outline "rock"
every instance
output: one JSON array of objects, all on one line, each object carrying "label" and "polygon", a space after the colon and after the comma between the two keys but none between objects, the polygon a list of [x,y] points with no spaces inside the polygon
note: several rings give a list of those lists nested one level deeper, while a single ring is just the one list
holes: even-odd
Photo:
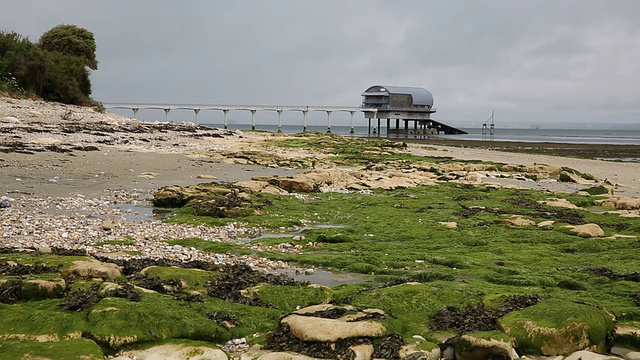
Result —
[{"label": "rock", "polygon": [[[497,171],[497,167],[496,166],[492,164],[478,163],[473,163],[471,164],[467,164],[463,166],[463,170],[468,172],[489,171]],[[460,170],[455,170],[458,171]]]},{"label": "rock", "polygon": [[536,225],[536,223],[535,222],[531,220],[525,219],[518,215],[512,215],[510,218],[501,220],[501,223],[504,224],[511,226],[517,227],[524,226],[529,226]]},{"label": "rock", "polygon": [[35,249],[38,254],[51,254],[52,252],[52,251],[51,247],[45,246],[41,247],[38,247]]},{"label": "rock", "polygon": [[562,198],[556,198],[552,199],[543,201],[538,201],[538,203],[550,206],[574,209],[579,208],[579,207],[573,204],[567,200]]},{"label": "rock", "polygon": [[312,192],[318,188],[315,185],[310,179],[292,178],[281,178],[278,183],[278,186],[284,190],[290,193],[308,192]]},{"label": "rock", "polygon": [[374,349],[373,345],[369,344],[362,344],[358,345],[352,346],[349,348],[354,351],[355,355],[355,356],[354,360],[367,360],[371,359],[371,357],[374,351]]},{"label": "rock", "polygon": [[448,346],[443,350],[441,355],[443,359],[448,360],[455,360],[455,350],[453,346]]},{"label": "rock", "polygon": [[[316,305],[301,309],[285,317],[281,320],[281,324],[288,326],[291,333],[297,338],[303,341],[335,342],[339,340],[360,337],[378,337],[383,336],[386,332],[386,328],[382,323],[370,320],[358,321],[358,318],[368,316],[366,312],[359,312],[355,314],[344,315],[336,319],[325,318],[310,316],[319,311],[341,310],[334,305],[324,304],[322,305]],[[353,307],[344,307],[345,310],[353,310]],[[308,314],[303,316],[299,314]]]},{"label": "rock", "polygon": [[640,352],[634,351],[629,351],[624,357],[624,359],[629,360],[640,360]]},{"label": "rock", "polygon": [[179,186],[168,186],[160,189],[154,193],[153,202],[153,206],[172,208],[177,208],[186,205],[188,202],[197,198],[207,198],[206,193],[197,188],[186,188]]},{"label": "rock", "polygon": [[543,300],[538,303],[522,310],[509,313],[498,320],[498,328],[518,344],[518,349],[525,354],[541,354],[546,356],[567,355],[580,350],[588,349],[599,352],[607,352],[607,339],[614,329],[612,316],[603,310],[591,306],[559,300]]},{"label": "rock", "polygon": [[569,182],[583,185],[592,184],[592,181],[587,180],[583,178],[576,174],[570,172],[564,171],[562,171],[559,175],[558,180],[562,182]]},{"label": "rock", "polygon": [[47,146],[60,145],[62,144],[62,141],[56,139],[50,138],[39,138],[29,141],[30,144],[37,145]]},{"label": "rock", "polygon": [[428,342],[422,341],[417,342],[413,343],[402,346],[399,353],[401,359],[414,360],[437,360],[441,359],[441,349],[436,344]]},{"label": "rock", "polygon": [[493,332],[487,332],[462,335],[457,341],[454,348],[456,356],[456,360],[470,360],[493,359],[517,359],[518,355],[513,348],[508,337],[504,334],[495,331]]},{"label": "rock", "polygon": [[14,201],[12,198],[6,196],[2,196],[1,198],[0,196],[0,208],[7,208],[11,206],[11,202]]},{"label": "rock", "polygon": [[204,179],[213,180],[217,180],[218,178],[217,176],[205,174],[201,174],[196,177],[199,179]]},{"label": "rock", "polygon": [[547,221],[542,221],[536,225],[539,226],[537,227],[544,228],[553,226],[554,223],[555,225],[555,221],[551,220],[545,220]]},{"label": "rock", "polygon": [[16,123],[14,124],[20,123],[20,120],[18,118],[11,116],[8,116],[0,118],[0,122],[5,123]]},{"label": "rock", "polygon": [[438,223],[448,228],[457,228],[457,222],[440,222]]},{"label": "rock", "polygon": [[110,231],[114,229],[115,227],[115,225],[113,221],[109,219],[104,219],[101,224],[100,227],[100,229],[106,231]]},{"label": "rock", "polygon": [[292,334],[302,341],[336,342],[341,339],[346,339],[358,337],[378,337],[384,335],[386,330],[383,324],[371,321],[366,321],[348,322],[342,319],[329,319],[296,315],[294,314],[284,318],[281,322],[289,326]]},{"label": "rock", "polygon": [[306,237],[302,235],[297,235],[293,236],[292,240],[295,241],[305,241],[306,239]]},{"label": "rock", "polygon": [[304,271],[304,275],[305,275],[309,276],[314,275],[315,272],[314,269],[308,268],[310,269],[305,269]]},{"label": "rock", "polygon": [[596,200],[595,204],[606,207],[612,207],[619,210],[633,210],[640,209],[640,198],[636,197],[612,197],[602,200]]},{"label": "rock", "polygon": [[569,228],[572,232],[581,237],[588,237],[586,238],[595,237],[604,237],[604,232],[599,225],[592,223],[588,224],[578,225],[566,225],[565,228]]},{"label": "rock", "polygon": [[62,272],[67,275],[72,274],[85,278],[100,278],[106,281],[113,281],[122,276],[121,268],[115,264],[105,263],[91,259],[93,260],[79,261],[74,261],[72,266]]},{"label": "rock", "polygon": [[[61,278],[60,279],[46,280],[27,280],[25,283],[35,285],[37,288],[37,293],[44,295],[44,298],[53,298],[60,297],[66,288],[66,281]],[[31,300],[36,300],[38,299],[32,296]],[[25,291],[23,292],[27,293],[30,291]],[[39,294],[35,294],[36,296]]]},{"label": "rock", "polygon": [[[640,348],[640,324],[637,322],[623,322],[621,321],[616,324],[616,329],[615,334],[614,343],[619,344],[628,344],[636,348]],[[640,359],[640,353],[636,353],[632,356],[638,356],[635,358]],[[624,358],[629,359],[629,355],[627,352],[624,356]]]},{"label": "rock", "polygon": [[133,359],[142,360],[155,360],[159,359],[166,360],[182,360],[186,359],[191,360],[227,360],[228,356],[221,350],[215,347],[197,346],[192,346],[184,344],[169,344],[158,345],[145,350],[126,351],[127,355]]},{"label": "rock", "polygon": [[613,359],[616,360],[621,358],[615,356],[609,355],[604,355],[588,351],[581,350],[583,351],[578,351],[573,353],[565,358],[564,360],[609,360]]}]

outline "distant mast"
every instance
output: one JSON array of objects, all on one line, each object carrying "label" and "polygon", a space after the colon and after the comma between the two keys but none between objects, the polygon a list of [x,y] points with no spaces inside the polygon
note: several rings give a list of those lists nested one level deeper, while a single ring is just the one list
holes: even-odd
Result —
[{"label": "distant mast", "polygon": [[488,119],[483,123],[482,130],[482,140],[490,140],[490,141],[494,140],[495,127],[494,123],[495,115],[494,111],[492,109],[492,113],[489,119]]}]

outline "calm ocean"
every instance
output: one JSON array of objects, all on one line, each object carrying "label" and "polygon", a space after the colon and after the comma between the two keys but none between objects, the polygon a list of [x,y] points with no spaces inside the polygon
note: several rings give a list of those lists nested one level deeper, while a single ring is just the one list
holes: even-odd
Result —
[{"label": "calm ocean", "polygon": [[[606,130],[584,129],[527,129],[505,128],[496,128],[493,139],[494,141],[568,143],[624,145],[640,145],[640,130]],[[426,138],[445,138],[465,140],[483,140],[481,128],[461,128],[470,134],[464,135],[434,135]],[[283,133],[292,134],[302,132],[302,125],[282,125]],[[332,126],[331,133],[342,135],[350,135],[350,126]],[[277,132],[277,125],[256,124],[256,130],[273,132]],[[354,136],[367,136],[368,130],[367,126],[356,126]],[[250,124],[230,124],[228,129],[251,130]],[[314,131],[327,132],[327,126],[309,125],[306,131]],[[222,128],[224,124],[210,123],[200,123],[204,125]],[[385,128],[381,128],[383,132],[380,137],[386,137]]]}]

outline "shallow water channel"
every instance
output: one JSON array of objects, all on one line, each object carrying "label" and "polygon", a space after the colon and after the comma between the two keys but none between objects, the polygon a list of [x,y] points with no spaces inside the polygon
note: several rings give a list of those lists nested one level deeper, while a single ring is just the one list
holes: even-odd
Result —
[{"label": "shallow water channel", "polygon": [[[370,282],[374,280],[374,276],[362,274],[338,272],[322,269],[314,268],[312,274],[307,273],[303,267],[296,269],[283,269],[275,270],[273,273],[285,274],[299,281],[307,281],[312,284],[316,284],[330,287],[343,284],[356,284],[366,282]],[[128,221],[140,221],[161,220],[169,215],[171,211],[154,208],[152,205],[138,203],[134,204],[126,203],[121,203],[113,207],[123,212],[123,217]],[[306,227],[292,233],[264,233],[256,237],[238,239],[237,242],[243,243],[247,243],[262,239],[271,238],[291,238],[297,235],[302,235],[303,231],[308,229],[337,228],[345,227],[342,225],[329,225],[325,224]]]}]

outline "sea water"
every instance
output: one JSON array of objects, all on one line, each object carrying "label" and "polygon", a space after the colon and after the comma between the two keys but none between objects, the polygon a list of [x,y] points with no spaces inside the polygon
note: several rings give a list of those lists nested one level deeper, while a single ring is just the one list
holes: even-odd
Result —
[{"label": "sea water", "polygon": [[[507,128],[496,128],[493,137],[483,136],[481,128],[460,128],[469,133],[464,135],[439,135],[419,136],[420,139],[445,139],[468,140],[486,140],[522,142],[540,142],[586,144],[631,145],[640,145],[640,130],[608,130],[586,129],[529,129]],[[382,127],[382,132],[373,133],[375,127],[361,126],[355,126],[351,134],[351,126],[333,126],[329,128],[325,125],[307,125],[306,131],[330,132],[335,134],[348,136],[387,137],[386,128]],[[281,129],[282,133],[291,134],[300,133],[304,130],[302,125],[282,125]],[[278,125],[272,125],[260,124],[255,126],[257,131],[278,132]],[[238,130],[251,130],[251,124],[230,124],[227,128]],[[203,125],[222,128],[224,124],[212,123],[200,123]],[[390,135],[395,138],[401,138],[396,135]]]}]

